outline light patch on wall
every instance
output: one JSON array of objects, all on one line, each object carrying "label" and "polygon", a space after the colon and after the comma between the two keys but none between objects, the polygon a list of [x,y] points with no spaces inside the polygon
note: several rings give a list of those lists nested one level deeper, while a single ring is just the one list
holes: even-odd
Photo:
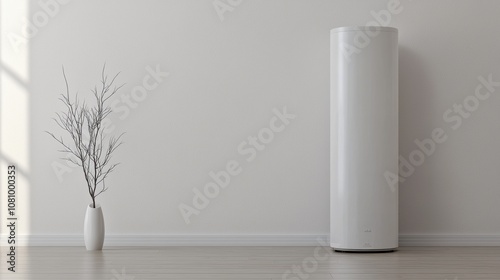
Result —
[{"label": "light patch on wall", "polygon": [[[29,215],[30,211],[30,100],[28,87],[29,83],[29,45],[17,49],[12,46],[8,37],[15,30],[21,30],[27,26],[20,20],[29,16],[29,1],[0,1],[0,32],[1,36],[0,43],[0,170],[1,178],[0,199],[2,207],[0,213],[1,225],[5,224],[7,217],[16,217],[16,236],[28,234],[30,227]],[[16,194],[14,215],[8,213],[7,204],[8,199],[7,192],[8,188],[7,173],[7,167],[14,165],[16,170],[15,177]],[[7,245],[2,242],[1,246]]]}]

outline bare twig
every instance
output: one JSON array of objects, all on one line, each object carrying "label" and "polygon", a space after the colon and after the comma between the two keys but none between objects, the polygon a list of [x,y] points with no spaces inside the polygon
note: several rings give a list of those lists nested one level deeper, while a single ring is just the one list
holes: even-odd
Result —
[{"label": "bare twig", "polygon": [[87,184],[88,190],[92,200],[92,208],[96,205],[95,201],[96,197],[107,190],[105,180],[111,172],[113,172],[118,163],[111,163],[112,153],[122,144],[121,140],[123,133],[116,137],[107,138],[104,132],[103,123],[112,111],[111,107],[106,102],[124,85],[114,86],[115,80],[120,73],[117,73],[110,81],[105,71],[107,66],[104,64],[101,75],[101,84],[99,89],[96,85],[91,91],[96,101],[96,105],[91,107],[84,102],[80,103],[78,97],[78,92],[75,96],[75,100],[71,100],[69,84],[64,68],[62,69],[66,90],[65,94],[61,94],[59,99],[65,106],[66,112],[56,113],[54,120],[59,127],[62,128],[71,139],[70,144],[51,132],[45,131],[64,148],[58,151],[69,154],[69,156],[62,159],[81,167]]}]

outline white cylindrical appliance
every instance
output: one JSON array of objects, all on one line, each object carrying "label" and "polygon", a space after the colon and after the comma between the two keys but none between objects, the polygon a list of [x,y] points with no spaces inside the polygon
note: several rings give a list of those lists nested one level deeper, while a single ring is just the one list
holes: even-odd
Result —
[{"label": "white cylindrical appliance", "polygon": [[330,245],[337,251],[392,251],[398,247],[398,72],[398,32],[395,27],[344,27],[331,29],[331,92],[330,96],[331,114],[331,165],[330,169],[331,179],[331,228]]}]

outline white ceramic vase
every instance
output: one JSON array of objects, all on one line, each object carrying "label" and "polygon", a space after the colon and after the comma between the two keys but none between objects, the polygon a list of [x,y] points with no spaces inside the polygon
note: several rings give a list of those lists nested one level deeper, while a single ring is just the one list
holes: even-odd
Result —
[{"label": "white ceramic vase", "polygon": [[85,245],[87,250],[102,250],[104,241],[105,233],[105,227],[103,215],[101,206],[97,204],[95,208],[92,208],[90,203],[87,208],[85,217],[84,226],[84,237]]}]

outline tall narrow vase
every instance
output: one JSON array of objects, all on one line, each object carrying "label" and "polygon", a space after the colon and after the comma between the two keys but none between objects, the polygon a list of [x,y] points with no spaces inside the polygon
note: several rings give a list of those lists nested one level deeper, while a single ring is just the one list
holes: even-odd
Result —
[{"label": "tall narrow vase", "polygon": [[87,250],[102,250],[104,241],[105,234],[105,230],[104,219],[102,209],[100,205],[96,204],[96,208],[92,208],[90,203],[87,208],[86,213],[84,224],[84,237],[85,245]]}]

